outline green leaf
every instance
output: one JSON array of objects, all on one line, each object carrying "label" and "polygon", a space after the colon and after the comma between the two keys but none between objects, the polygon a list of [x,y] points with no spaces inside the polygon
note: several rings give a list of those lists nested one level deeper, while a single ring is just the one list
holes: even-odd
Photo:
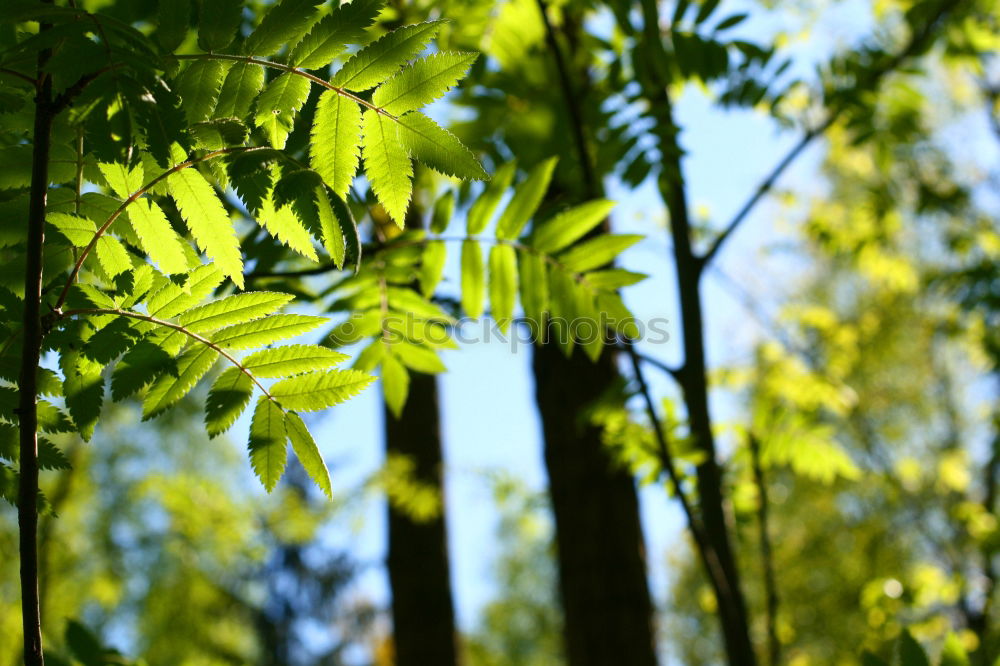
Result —
[{"label": "green leaf", "polygon": [[144,197],[134,201],[129,210],[129,218],[132,226],[141,243],[142,248],[157,265],[162,272],[169,274],[183,273],[187,270],[188,264],[182,241],[169,222],[164,212],[153,200]]},{"label": "green leaf", "polygon": [[465,76],[478,54],[445,52],[436,54],[417,60],[398,72],[375,91],[372,97],[372,103],[393,115],[400,115],[419,108],[439,98]]},{"label": "green leaf", "polygon": [[714,31],[719,32],[735,26],[744,21],[749,15],[745,12],[732,15],[728,17],[715,26]]},{"label": "green leaf", "polygon": [[143,403],[143,421],[158,415],[181,400],[192,389],[199,379],[211,369],[218,357],[215,350],[201,343],[197,343],[177,359],[176,375],[168,373],[159,375],[147,393]]},{"label": "green leaf", "polygon": [[223,282],[223,277],[218,268],[212,265],[202,265],[192,270],[182,287],[165,278],[160,277],[161,285],[154,287],[155,291],[147,302],[147,312],[151,316],[163,319],[169,319],[199,303]]},{"label": "green leaf", "polygon": [[238,287],[243,288],[243,264],[239,241],[226,210],[208,181],[195,168],[183,168],[167,178],[169,191],[198,246],[216,265],[222,274],[232,279]]},{"label": "green leaf", "polygon": [[392,345],[392,352],[409,368],[415,371],[427,374],[438,374],[446,371],[446,367],[434,351],[426,347],[403,340]]},{"label": "green leaf", "polygon": [[888,666],[888,664],[880,657],[865,649],[861,654],[861,666]]},{"label": "green leaf", "polygon": [[275,312],[294,298],[291,294],[277,292],[246,292],[227,297],[183,312],[178,318],[178,322],[192,332],[200,334],[216,330],[226,326],[252,321],[266,316]]},{"label": "green leaf", "polygon": [[568,356],[572,349],[573,343],[570,328],[570,324],[577,316],[573,275],[555,266],[549,265],[548,269],[549,277],[548,283],[549,289],[549,334],[552,340],[559,345],[564,354]]},{"label": "green leaf", "polygon": [[325,343],[333,347],[339,347],[352,344],[362,339],[379,333],[382,329],[382,313],[378,310],[369,310],[365,312],[355,312],[345,321],[333,328],[324,338]]},{"label": "green leaf", "polygon": [[898,650],[900,666],[930,666],[929,660],[925,651],[913,637],[908,629],[904,629],[899,638],[898,645]]},{"label": "green leaf", "polygon": [[346,256],[346,241],[342,226],[346,224],[353,224],[352,220],[343,218],[350,215],[348,208],[341,198],[334,195],[335,199],[333,202],[324,187],[317,187],[316,192],[316,202],[324,247],[338,269],[343,269]]},{"label": "green leaf", "polygon": [[970,661],[968,655],[960,640],[956,634],[949,632],[945,639],[940,658],[940,666],[970,666]]},{"label": "green leaf", "polygon": [[285,427],[296,456],[310,477],[328,498],[332,499],[332,485],[329,472],[316,443],[300,416],[294,412],[288,412],[285,416]]},{"label": "green leaf", "polygon": [[568,270],[576,272],[582,272],[606,265],[613,261],[621,252],[644,239],[644,235],[634,234],[608,234],[599,236],[575,246],[558,257],[559,262]]},{"label": "green leaf", "polygon": [[455,198],[453,190],[448,190],[436,200],[433,211],[430,229],[433,233],[443,233],[447,228],[454,213],[455,203]]},{"label": "green leaf", "polygon": [[122,299],[120,304],[122,308],[131,308],[150,292],[153,284],[155,270],[149,264],[142,264],[134,269],[129,277],[129,284],[126,290],[126,294]]},{"label": "green leaf", "polygon": [[208,52],[221,51],[231,44],[239,29],[242,18],[242,0],[204,0],[200,3],[201,11],[198,23],[199,27],[198,45],[201,49]]},{"label": "green leaf", "polygon": [[516,172],[516,161],[511,160],[500,166],[488,184],[485,190],[470,207],[467,216],[467,235],[474,236],[480,234],[486,229],[500,201],[511,183]]},{"label": "green leaf", "polygon": [[267,197],[256,215],[255,220],[273,237],[308,259],[316,261],[318,256],[312,242],[312,237],[295,214],[291,206],[283,205],[277,210],[271,196]]},{"label": "green leaf", "polygon": [[459,139],[426,116],[418,112],[412,112],[398,119],[398,138],[414,158],[443,174],[463,179],[482,180],[488,177],[480,164],[469,149],[462,144]]},{"label": "green leaf", "polygon": [[280,151],[273,149],[259,149],[252,152],[239,154],[229,159],[228,168],[228,175],[233,188],[243,201],[250,212],[255,214],[260,208],[273,189],[273,162],[281,157]]},{"label": "green leaf", "polygon": [[60,364],[64,376],[63,389],[67,408],[80,435],[86,441],[90,441],[100,415],[104,393],[104,383],[100,366],[85,358],[79,352],[61,353]]},{"label": "green leaf", "polygon": [[376,197],[399,227],[404,228],[405,216],[412,190],[412,164],[408,154],[400,139],[399,124],[376,111],[368,110],[363,114],[363,133],[362,152],[365,162],[365,171]]},{"label": "green leaf", "polygon": [[284,413],[281,408],[265,396],[261,396],[256,405],[251,423],[248,449],[252,468],[268,492],[273,490],[283,473],[287,462],[287,449]]},{"label": "green leaf", "polygon": [[278,149],[284,149],[289,134],[294,127],[295,116],[307,100],[310,90],[310,83],[308,79],[292,73],[285,73],[269,83],[257,99],[254,121],[256,125],[265,131],[272,146]]},{"label": "green leaf", "polygon": [[331,90],[326,90],[321,95],[318,102],[311,134],[310,147],[311,164],[335,194],[342,198],[346,197],[358,167],[361,138],[362,116],[359,104]]},{"label": "green leaf", "polygon": [[194,60],[180,75],[176,80],[175,85],[176,91],[182,97],[184,111],[189,124],[204,120],[209,117],[216,105],[230,63],[224,60]]},{"label": "green leaf", "polygon": [[382,340],[376,339],[369,344],[355,357],[354,368],[360,371],[368,373],[372,371],[379,365],[386,354],[386,350],[388,346],[384,344]]},{"label": "green leaf", "polygon": [[41,470],[67,470],[73,467],[64,453],[51,442],[43,437],[38,437],[37,443],[38,447],[38,465]]},{"label": "green leaf", "polygon": [[497,239],[512,240],[518,237],[528,220],[535,214],[550,183],[558,158],[552,157],[539,164],[530,171],[526,179],[517,186],[511,200],[502,214],[497,224]]},{"label": "green leaf", "polygon": [[75,247],[81,248],[87,246],[96,234],[96,224],[88,218],[65,213],[53,212],[47,214],[46,221],[53,226]]},{"label": "green leaf", "polygon": [[622,269],[610,269],[606,270],[596,271],[587,274],[586,279],[588,284],[595,289],[614,290],[633,285],[647,278],[646,274],[633,272]]},{"label": "green leaf", "polygon": [[427,298],[431,297],[442,278],[444,271],[447,254],[446,246],[443,240],[432,240],[424,248],[422,255],[420,269],[418,276],[422,294]]},{"label": "green leaf", "polygon": [[537,227],[532,234],[530,245],[541,253],[552,254],[567,247],[584,236],[599,225],[608,215],[616,203],[600,198],[562,212],[552,219]]},{"label": "green leaf", "polygon": [[348,3],[340,5],[313,26],[309,33],[295,46],[290,57],[290,65],[304,69],[315,69],[329,66],[333,59],[342,53],[346,45],[360,42],[364,39],[366,30],[373,22],[384,4],[383,0],[354,0]]},{"label": "green leaf", "polygon": [[420,52],[434,36],[440,27],[440,22],[433,21],[408,26],[389,32],[357,53],[345,63],[332,80],[333,85],[355,91],[367,90],[381,83],[394,73],[406,62]]},{"label": "green leaf", "polygon": [[505,333],[509,328],[512,318],[517,292],[517,259],[515,249],[508,245],[496,245],[491,248],[489,259],[489,291],[492,316],[496,321],[501,332]]},{"label": "green leaf", "polygon": [[144,340],[139,342],[126,353],[122,360],[118,362],[113,373],[111,386],[113,399],[119,401],[135,393],[151,382],[160,371],[171,371],[176,373],[176,362],[172,355],[162,347],[149,340]]},{"label": "green leaf", "polygon": [[129,103],[128,109],[145,140],[146,148],[160,166],[170,165],[175,148],[180,147],[182,151],[186,150],[189,142],[184,131],[186,124],[180,98],[162,79],[154,79],[148,87],[126,78],[115,78],[119,85],[126,84]]},{"label": "green leaf", "polygon": [[248,54],[260,57],[274,54],[306,29],[316,14],[316,8],[323,0],[282,0],[264,16],[259,25],[247,39],[244,50]]},{"label": "green leaf", "polygon": [[190,0],[159,0],[156,36],[161,48],[166,52],[172,52],[182,43],[190,28],[191,12],[191,5]]},{"label": "green leaf", "polygon": [[549,290],[547,266],[544,256],[534,253],[526,252],[519,255],[521,305],[528,323],[534,335],[538,335],[541,331],[544,315],[549,305]]},{"label": "green leaf", "polygon": [[373,381],[373,377],[355,370],[341,370],[304,374],[278,382],[271,388],[271,394],[287,409],[302,411],[315,411],[327,408],[345,401],[357,394]]},{"label": "green leaf", "polygon": [[455,321],[442,308],[409,288],[389,287],[386,291],[389,306],[393,310],[420,318],[446,322]]},{"label": "green leaf", "polygon": [[484,301],[484,268],[481,250],[478,242],[471,240],[466,240],[462,242],[461,261],[461,300],[463,309],[469,317],[476,318],[482,316]]},{"label": "green leaf", "polygon": [[252,354],[243,361],[243,365],[256,376],[262,378],[283,378],[308,372],[327,369],[347,360],[348,356],[325,347],[313,345],[287,345],[264,350]]},{"label": "green leaf", "polygon": [[[400,418],[407,399],[409,388],[409,373],[396,357],[391,354],[385,354],[381,364],[381,375],[383,397],[392,414],[396,419]],[[377,347],[382,348],[381,343],[376,343]]]},{"label": "green leaf", "polygon": [[132,194],[143,187],[143,170],[141,162],[130,170],[126,165],[119,163],[102,163],[98,163],[99,170],[116,196],[123,200],[129,198]]},{"label": "green leaf", "polygon": [[115,276],[132,269],[132,265],[129,254],[121,242],[115,238],[105,234],[98,238],[96,246],[96,255],[102,267],[109,277],[115,277]]},{"label": "green leaf", "polygon": [[288,314],[278,314],[254,321],[236,325],[219,330],[212,335],[212,341],[219,346],[234,350],[254,348],[297,336],[313,330],[325,322],[324,318],[304,315]]},{"label": "green leaf", "polygon": [[720,0],[705,0],[701,5],[695,19],[695,24],[700,24],[709,18],[720,2]]},{"label": "green leaf", "polygon": [[198,146],[210,150],[217,150],[227,146],[241,146],[245,144],[250,132],[249,128],[240,120],[234,117],[216,118],[195,123],[188,128],[189,132]]},{"label": "green leaf", "polygon": [[222,372],[213,384],[207,396],[205,422],[208,435],[213,438],[227,431],[244,411],[248,405],[254,389],[254,384],[251,378],[239,368],[231,367]]},{"label": "green leaf", "polygon": [[260,94],[264,84],[264,70],[262,66],[249,63],[238,62],[231,67],[222,86],[216,107],[214,117],[220,118],[233,117],[242,119],[246,117],[255,98]]}]

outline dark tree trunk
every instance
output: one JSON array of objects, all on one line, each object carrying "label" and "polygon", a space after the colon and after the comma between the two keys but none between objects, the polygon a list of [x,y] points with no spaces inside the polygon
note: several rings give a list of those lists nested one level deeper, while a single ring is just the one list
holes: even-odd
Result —
[{"label": "dark tree trunk", "polygon": [[398,420],[385,409],[386,453],[409,456],[415,462],[415,473],[420,482],[436,486],[442,494],[442,512],[430,521],[418,522],[390,506],[388,512],[389,549],[388,568],[392,594],[392,614],[396,666],[449,666],[457,663],[456,636],[451,590],[442,480],[442,452],[436,378],[430,375],[412,373],[408,400]]},{"label": "dark tree trunk", "polygon": [[646,576],[645,555],[635,484],[630,472],[615,466],[601,439],[600,430],[587,422],[584,413],[618,377],[611,354],[606,352],[596,364],[577,351],[568,360],[554,344],[534,347],[534,369],[537,399],[545,438],[545,457],[556,528],[561,598],[564,606],[566,652],[570,666],[605,666],[616,664],[643,666],[656,664],[652,609]]}]

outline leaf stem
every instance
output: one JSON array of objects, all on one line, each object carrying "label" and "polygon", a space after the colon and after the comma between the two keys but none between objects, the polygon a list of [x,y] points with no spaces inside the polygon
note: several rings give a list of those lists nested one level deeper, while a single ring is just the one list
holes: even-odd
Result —
[{"label": "leaf stem", "polygon": [[[428,237],[387,244],[379,247],[374,252],[375,256],[390,250],[425,245],[435,241],[439,241],[455,243],[469,240],[484,244],[503,245],[509,246],[520,252],[541,256],[547,263],[573,275],[577,282],[584,284],[596,290],[597,288],[587,282],[584,273],[575,272],[569,269],[552,255],[539,251],[531,246],[516,240],[501,239],[473,236],[428,236]],[[281,278],[314,276],[341,270],[333,262],[316,267],[294,271],[279,271],[253,272],[245,274],[244,278],[248,281],[263,278]]]},{"label": "leaf stem", "polygon": [[369,109],[398,122],[397,117],[350,92],[308,72],[291,66],[250,56],[244,56],[228,54],[206,53],[204,54],[187,54],[173,56],[180,60],[224,60],[247,63],[276,69],[301,76],[308,80],[349,99]]},{"label": "leaf stem", "polygon": [[178,164],[165,171],[147,183],[127,198],[107,219],[96,232],[94,236],[78,257],[68,278],[62,289],[54,307],[57,311],[65,303],[69,290],[78,276],[84,261],[96,245],[99,239],[124,211],[131,204],[156,185],[171,175],[183,169],[220,156],[237,153],[244,153],[271,149],[267,147],[235,147],[216,150]]},{"label": "leaf stem", "polygon": [[0,68],[0,75],[5,75],[14,77],[22,80],[37,88],[38,82],[33,78],[18,71],[6,68]]},{"label": "leaf stem", "polygon": [[227,351],[207,338],[190,330],[179,324],[148,315],[132,311],[113,308],[82,308],[72,309],[61,313],[60,318],[84,315],[111,315],[130,318],[151,323],[180,332],[196,341],[209,347],[231,363],[250,379],[264,394],[270,400],[278,404],[271,394],[249,370]]}]

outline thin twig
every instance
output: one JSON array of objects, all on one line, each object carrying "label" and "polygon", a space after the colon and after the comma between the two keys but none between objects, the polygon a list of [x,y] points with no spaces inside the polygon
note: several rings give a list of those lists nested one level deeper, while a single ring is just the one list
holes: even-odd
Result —
[{"label": "thin twig", "polygon": [[807,131],[796,144],[771,171],[714,241],[707,251],[700,258],[699,263],[703,266],[711,262],[724,244],[746,218],[764,196],[772,190],[777,180],[813,140],[827,130],[833,123],[837,116],[833,115],[817,128]]},{"label": "thin twig", "polygon": [[[848,109],[844,104],[832,110],[821,124],[806,131],[799,141],[774,168],[756,189],[699,260],[701,266],[708,264],[718,253],[723,245],[759,202],[773,187],[776,181],[812,141],[825,133],[842,115]],[[855,83],[857,90],[873,90],[881,79],[900,67],[910,57],[921,50],[933,36],[935,26],[946,14],[960,3],[953,0],[941,2],[936,11],[922,27],[919,31],[913,34],[904,48],[876,69],[869,71],[868,75]]]},{"label": "thin twig", "polygon": [[679,500],[701,560],[709,571],[709,575],[723,586],[728,585],[728,580],[716,553],[712,547],[694,510],[683,489],[681,480],[660,423],[650,390],[641,367],[641,358],[634,348],[634,341],[624,340],[623,346],[631,361],[634,376],[639,386],[640,393],[643,398],[645,410],[650,421],[657,445],[657,453],[661,466],[667,475],[672,492]]},{"label": "thin twig", "polygon": [[38,83],[35,79],[18,71],[6,68],[0,68],[0,75],[6,75],[18,78],[30,84],[34,87],[37,87]]},{"label": "thin twig", "polygon": [[600,184],[597,179],[587,145],[582,114],[582,106],[577,98],[562,50],[559,46],[554,28],[548,16],[546,0],[536,0],[545,27],[547,43],[555,61],[560,86],[570,122],[574,143],[583,175],[588,198],[594,198],[600,196]]},{"label": "thin twig", "polygon": [[635,356],[642,362],[653,366],[669,375],[680,384],[680,376],[683,372],[683,368],[675,368],[656,358],[636,351],[634,344],[627,342],[619,342],[615,348]]},{"label": "thin twig", "polygon": [[88,85],[107,72],[115,70],[123,66],[121,63],[113,63],[105,67],[82,76],[74,83],[65,90],[54,100],[53,105],[54,111],[57,113],[68,107],[72,102]]}]

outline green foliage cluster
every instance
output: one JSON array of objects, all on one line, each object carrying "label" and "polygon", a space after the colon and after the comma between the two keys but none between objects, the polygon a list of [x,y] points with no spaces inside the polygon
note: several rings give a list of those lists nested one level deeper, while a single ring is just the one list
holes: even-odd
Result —
[{"label": "green foliage cluster", "polygon": [[[41,53],[42,74],[52,80],[54,122],[45,253],[45,350],[54,365],[38,369],[43,394],[55,400],[40,403],[45,434],[76,430],[89,440],[99,417],[108,379],[114,401],[142,392],[144,418],[153,418],[181,400],[221,357],[233,367],[216,377],[206,404],[206,428],[213,437],[229,428],[257,395],[250,432],[251,465],[269,491],[285,468],[287,441],[324,492],[331,493],[329,474],[299,412],[320,410],[347,400],[373,380],[359,371],[333,369],[347,357],[326,348],[300,344],[273,347],[274,343],[303,335],[322,324],[322,318],[280,312],[294,297],[285,293],[244,291],[244,247],[260,231],[314,262],[322,251],[341,268],[349,250],[359,259],[358,231],[345,199],[364,156],[364,172],[378,200],[400,225],[411,195],[412,158],[457,177],[484,178],[486,173],[459,141],[417,110],[457,83],[476,56],[442,52],[414,60],[433,38],[441,22],[407,26],[390,32],[345,58],[329,80],[320,76],[351,44],[364,41],[382,3],[362,1],[329,9],[314,1],[284,0],[247,31],[241,2],[208,3],[200,7],[194,31],[194,8],[190,2],[160,2],[159,13],[123,16],[30,2],[17,2],[5,16],[0,65],[15,76],[2,117],[4,168],[1,184],[5,217],[25,219],[29,207],[31,102],[33,66]],[[3,377],[17,382],[26,230],[15,224],[4,238]],[[13,405],[6,403],[3,458],[17,462]],[[309,163],[299,161],[288,143],[295,131],[309,136]],[[323,89],[307,127],[296,121],[316,86]],[[44,467],[64,466],[57,450],[42,439]],[[13,497],[17,473],[5,464],[3,496]],[[132,26],[146,19],[157,26],[151,35]]]},{"label": "green foliage cluster", "polygon": [[[533,168],[514,188],[504,209],[498,212],[517,170],[514,162],[503,164],[480,195],[464,202],[466,222],[465,235],[449,236],[448,230],[457,197],[452,189],[443,193],[435,203],[429,230],[409,230],[392,238],[370,253],[356,274],[346,277],[329,290],[333,299],[329,311],[351,314],[328,334],[328,341],[335,346],[366,342],[354,366],[365,372],[380,368],[385,401],[397,415],[405,403],[408,390],[408,371],[434,374],[446,370],[437,352],[457,346],[453,340],[456,317],[433,299],[444,275],[449,243],[459,244],[460,274],[460,313],[474,319],[483,316],[488,297],[490,312],[502,335],[509,332],[519,302],[530,339],[555,340],[568,355],[577,343],[595,360],[615,337],[636,337],[636,325],[617,290],[642,280],[644,275],[609,266],[620,253],[641,239],[638,235],[602,233],[582,242],[576,242],[599,230],[614,204],[606,200],[596,200],[564,210],[541,222],[535,217],[556,165],[554,157]],[[484,261],[483,245],[491,246]],[[483,235],[492,224],[492,236]]]}]

